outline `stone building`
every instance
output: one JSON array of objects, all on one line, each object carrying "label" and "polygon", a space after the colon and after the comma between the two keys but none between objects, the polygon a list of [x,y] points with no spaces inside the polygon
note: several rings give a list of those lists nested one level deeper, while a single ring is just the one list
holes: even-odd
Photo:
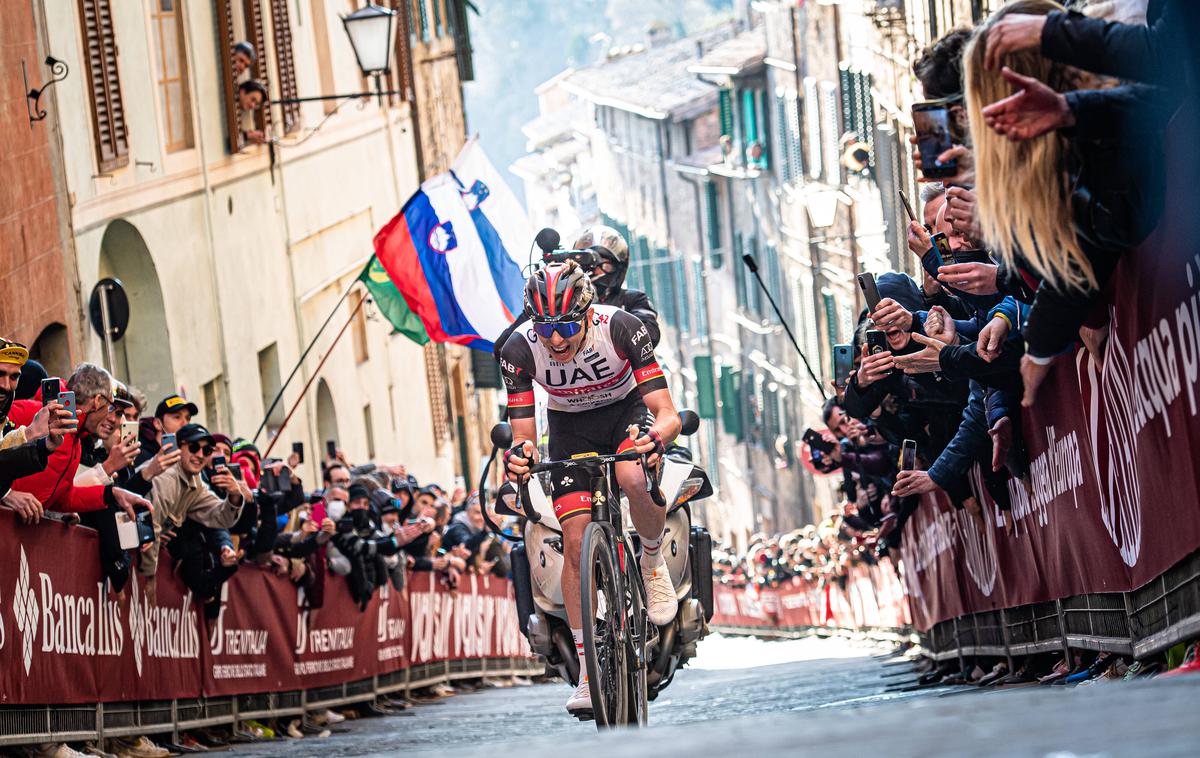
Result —
[{"label": "stone building", "polygon": [[[354,283],[372,253],[372,237],[426,177],[445,169],[465,139],[460,80],[470,74],[470,48],[463,0],[398,0],[393,67],[383,84],[399,95],[275,103],[256,113],[243,112],[236,88],[247,77],[262,82],[274,100],[358,93],[375,88],[361,73],[340,19],[364,3],[327,0],[178,0],[145,4],[95,0],[31,2],[41,45],[23,57],[32,62],[50,54],[69,64],[70,75],[52,89],[48,120],[35,126],[32,151],[51,154],[40,169],[58,179],[52,189],[38,183],[39,197],[57,197],[64,223],[52,242],[38,240],[39,250],[70,250],[51,282],[78,280],[85,295],[102,276],[117,277],[129,293],[133,314],[127,336],[115,344],[114,373],[145,391],[152,401],[176,390],[199,404],[203,421],[213,428],[251,437],[300,353],[331,319],[266,425],[260,446],[278,429],[310,379],[312,386],[279,439],[281,453],[295,440],[306,442],[310,482],[327,440],[335,440],[351,459],[404,462],[420,478],[444,483],[476,473],[481,436],[465,419],[481,417],[481,405],[495,405],[494,392],[475,392],[469,358],[460,352],[421,347],[392,332]],[[106,360],[96,333],[84,329],[76,294],[54,309],[42,320],[64,324],[78,346],[72,359]],[[248,73],[238,74],[231,51],[238,41],[249,41],[257,53]],[[345,333],[315,377],[318,363],[344,326]],[[31,37],[6,22],[5,32]],[[29,315],[25,331],[41,328]]]}]

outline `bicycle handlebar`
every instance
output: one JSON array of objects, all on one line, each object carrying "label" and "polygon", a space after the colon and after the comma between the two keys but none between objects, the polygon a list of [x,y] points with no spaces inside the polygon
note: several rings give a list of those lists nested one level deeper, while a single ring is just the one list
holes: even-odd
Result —
[{"label": "bicycle handlebar", "polygon": [[[536,474],[560,469],[609,464],[624,461],[640,461],[644,469],[648,472],[646,477],[647,491],[656,505],[665,509],[667,503],[661,489],[661,455],[660,465],[652,468],[647,465],[647,455],[632,451],[606,455],[595,455],[558,461],[549,461],[530,465],[528,477]],[[518,501],[529,520],[538,524],[542,517],[532,507],[528,487],[529,477],[518,484]]]}]

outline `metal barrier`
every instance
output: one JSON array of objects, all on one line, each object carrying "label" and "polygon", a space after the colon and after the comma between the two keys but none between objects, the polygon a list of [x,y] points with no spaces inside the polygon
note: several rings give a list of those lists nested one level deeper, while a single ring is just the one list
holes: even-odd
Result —
[{"label": "metal barrier", "polygon": [[240,721],[304,716],[305,712],[371,701],[381,696],[401,692],[405,693],[442,683],[472,678],[541,675],[545,669],[544,664],[532,658],[510,657],[451,660],[423,664],[388,674],[323,688],[208,698],[60,706],[52,705],[0,707],[0,746],[54,742],[80,742],[138,735],[171,734],[171,741],[178,742],[180,732],[207,727],[233,725]]}]

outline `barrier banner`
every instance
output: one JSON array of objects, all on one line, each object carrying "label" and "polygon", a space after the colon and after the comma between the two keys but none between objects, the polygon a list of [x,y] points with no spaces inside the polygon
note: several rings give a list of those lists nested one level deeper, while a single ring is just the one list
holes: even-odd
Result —
[{"label": "barrier banner", "polygon": [[921,629],[963,614],[1046,601],[1088,593],[1130,591],[1145,584],[1200,547],[1200,473],[1195,452],[1200,435],[1200,197],[1189,185],[1200,170],[1200,152],[1191,136],[1199,123],[1193,111],[1184,109],[1171,125],[1166,207],[1159,227],[1137,250],[1125,255],[1113,276],[1114,292],[1108,307],[1112,327],[1101,364],[1082,347],[1055,360],[1033,407],[1024,411],[1024,433],[1031,464],[1031,488],[1011,482],[1012,512],[1003,514],[989,501],[982,522],[952,508],[943,497],[926,497],[905,528],[902,555],[916,626]]},{"label": "barrier banner", "polygon": [[457,593],[448,593],[438,587],[439,578],[426,572],[412,577],[409,585],[412,634],[411,664],[415,665],[435,661],[460,658],[503,657],[528,654],[528,645],[519,630],[515,603],[511,598],[511,584],[490,576],[469,576],[461,578]]},{"label": "barrier banner", "polygon": [[468,658],[529,656],[529,649],[519,631],[510,582],[492,577],[464,577],[453,593],[432,573],[409,574],[409,587],[401,593],[389,585],[378,589],[364,611],[351,598],[344,577],[327,575],[323,608],[307,610],[295,585],[269,571],[245,563],[222,589],[220,612],[209,635],[200,606],[175,574],[170,560],[160,561],[155,602],[148,596],[146,580],[134,575],[121,596],[111,596],[104,590],[95,531],[50,521],[27,527],[8,509],[0,509],[0,704],[68,704],[222,696],[329,686],[392,672],[426,661]]},{"label": "barrier banner", "polygon": [[822,581],[808,581],[800,577],[793,577],[774,587],[734,586],[714,583],[715,613],[710,623],[715,626],[790,628],[825,626],[852,629],[877,628],[900,628],[911,623],[903,586],[889,563],[870,566],[862,565],[851,567],[844,578]]}]

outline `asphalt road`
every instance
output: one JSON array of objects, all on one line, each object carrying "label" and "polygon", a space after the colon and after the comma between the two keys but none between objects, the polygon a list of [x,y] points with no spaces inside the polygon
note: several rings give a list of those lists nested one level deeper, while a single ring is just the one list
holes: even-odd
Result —
[{"label": "asphalt road", "polygon": [[783,641],[712,637],[701,644],[699,657],[650,707],[650,729],[597,732],[592,724],[575,722],[562,708],[570,690],[563,683],[490,690],[456,696],[394,716],[354,722],[346,732],[299,742],[285,740],[242,747],[228,755],[262,758],[303,755],[328,757],[389,755],[490,758],[525,751],[534,755],[605,756],[816,755],[971,756],[1195,756],[1200,755],[1200,676],[1070,688],[1037,686],[997,691],[965,687],[896,692],[888,687],[912,679],[872,647],[839,640],[812,639]]}]

